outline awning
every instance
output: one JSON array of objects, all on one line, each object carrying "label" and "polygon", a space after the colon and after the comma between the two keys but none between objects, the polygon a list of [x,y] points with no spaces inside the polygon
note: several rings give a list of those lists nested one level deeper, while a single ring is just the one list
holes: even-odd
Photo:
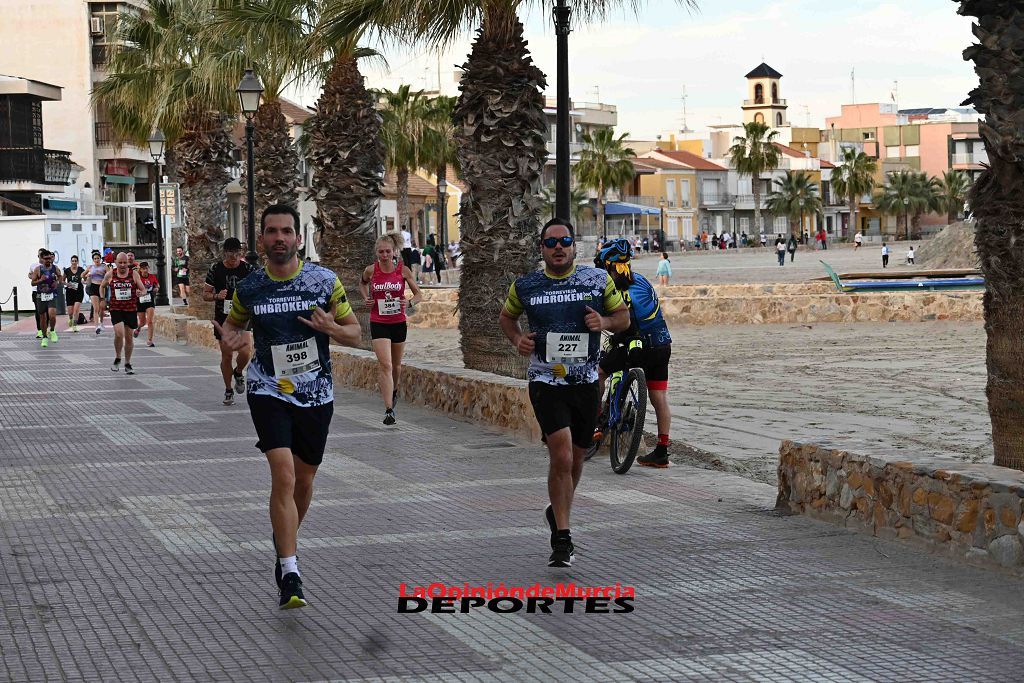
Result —
[{"label": "awning", "polygon": [[56,211],[73,211],[77,209],[78,205],[77,201],[69,200],[63,200],[44,198],[44,208]]},{"label": "awning", "polygon": [[659,208],[637,204],[622,202],[610,202],[605,205],[605,214],[608,215],[660,215],[661,212]]},{"label": "awning", "polygon": [[133,185],[136,183],[136,179],[132,176],[108,175],[104,175],[103,178],[108,183],[116,184]]}]

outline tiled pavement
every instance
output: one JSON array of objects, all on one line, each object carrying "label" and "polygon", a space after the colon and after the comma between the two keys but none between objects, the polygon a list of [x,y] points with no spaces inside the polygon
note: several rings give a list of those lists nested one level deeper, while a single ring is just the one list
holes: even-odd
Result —
[{"label": "tiled pavement", "polygon": [[[55,346],[42,351],[28,335],[0,335],[0,501],[0,630],[1,680],[323,680],[400,681],[629,680],[850,681],[1021,680],[1024,597],[1019,579],[947,562],[920,552],[796,517],[775,516],[772,488],[724,474],[682,467],[615,476],[604,461],[587,464],[574,517],[579,562],[571,571],[546,568],[545,457],[540,448],[400,404],[397,428],[383,428],[376,397],[339,390],[329,449],[299,546],[310,608],[285,612],[276,610],[267,504],[268,475],[244,404],[223,408],[214,354],[166,343],[137,352],[135,378],[112,373],[109,330],[102,336],[65,334]],[[398,614],[398,583],[549,585],[568,579],[580,585],[634,585],[638,593],[632,614]]]}]

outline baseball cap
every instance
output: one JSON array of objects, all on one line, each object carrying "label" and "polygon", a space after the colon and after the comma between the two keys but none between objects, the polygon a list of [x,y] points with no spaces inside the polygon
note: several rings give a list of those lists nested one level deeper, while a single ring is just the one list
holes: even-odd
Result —
[{"label": "baseball cap", "polygon": [[239,239],[234,237],[229,237],[224,241],[223,246],[223,251],[237,251],[241,250],[241,243]]}]

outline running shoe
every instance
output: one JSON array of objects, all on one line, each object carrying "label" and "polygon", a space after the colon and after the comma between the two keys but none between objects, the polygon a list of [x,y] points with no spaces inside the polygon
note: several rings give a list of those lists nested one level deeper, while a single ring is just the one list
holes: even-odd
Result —
[{"label": "running shoe", "polygon": [[132,366],[130,363],[125,363],[124,367],[124,371],[126,375],[133,375],[135,374]]},{"label": "running shoe", "polygon": [[40,339],[40,347],[43,348],[47,348],[48,346],[48,340],[45,336]]},{"label": "running shoe", "polygon": [[77,325],[73,325],[70,330],[74,333],[78,333],[79,331],[79,329]]},{"label": "running shoe", "polygon": [[545,518],[550,530],[552,540],[557,532],[557,526],[552,505],[548,504],[544,511]]},{"label": "running shoe", "polygon": [[121,360],[120,358],[116,358],[112,364],[110,368],[112,372],[118,372],[120,369]]},{"label": "running shoe", "polygon": [[574,558],[574,547],[569,532],[559,532],[552,540],[552,552],[549,559],[548,567],[570,567]]},{"label": "running shoe", "polygon": [[638,457],[636,461],[639,465],[648,467],[663,468],[669,467],[669,460],[667,454],[667,447],[663,445],[657,445],[654,450],[646,455]]},{"label": "running shoe", "polygon": [[58,337],[54,329],[49,332],[49,340],[52,342],[56,342],[58,341]]},{"label": "running shoe", "polygon": [[223,405],[230,406],[234,404],[234,393],[231,389],[227,389],[224,394]]},{"label": "running shoe", "polygon": [[234,392],[239,395],[244,394],[246,390],[245,377],[240,373],[233,373],[233,384]]},{"label": "running shoe", "polygon": [[133,338],[138,338],[140,331],[140,330],[141,329],[137,328],[133,330]]},{"label": "running shoe", "polygon": [[38,339],[42,339],[43,338],[43,334],[41,330],[37,330],[36,338]]},{"label": "running shoe", "polygon": [[386,409],[385,414],[383,421],[383,425],[391,425],[395,424],[396,420],[395,414],[393,409]]},{"label": "running shoe", "polygon": [[101,326],[97,326],[95,329],[95,334],[99,335],[99,333],[100,335],[102,330]]},{"label": "running shoe", "polygon": [[147,343],[147,347],[155,347],[155,345],[152,341],[148,341]]},{"label": "running shoe", "polygon": [[291,609],[304,607],[308,605],[304,597],[302,589],[302,581],[300,577],[297,573],[292,572],[283,576],[281,582],[280,598],[279,605],[280,609]]}]

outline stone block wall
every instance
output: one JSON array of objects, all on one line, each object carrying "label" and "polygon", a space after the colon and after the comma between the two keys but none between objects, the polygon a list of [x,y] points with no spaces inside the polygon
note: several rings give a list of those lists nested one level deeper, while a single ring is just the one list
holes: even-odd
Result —
[{"label": "stone block wall", "polygon": [[[847,294],[836,291],[831,281],[793,284],[753,285],[710,285],[706,286],[676,285],[659,289],[662,308],[669,325],[737,325],[760,324],[884,322],[919,322],[935,320],[983,321],[982,292],[908,292]],[[458,292],[454,289],[424,290],[424,301],[409,318],[409,326],[419,328],[452,329],[459,327],[456,307]]]},{"label": "stone block wall", "polygon": [[[488,373],[406,360],[403,364],[403,377],[399,388],[401,401],[437,410],[449,416],[507,432],[527,440],[536,441],[540,440],[540,431],[529,400],[526,381],[502,377]],[[332,346],[332,363],[333,375],[338,385],[377,392],[377,367],[373,352]],[[185,344],[213,349],[218,349],[211,322],[158,310],[155,320],[155,330],[158,335]]]},{"label": "stone block wall", "polygon": [[1002,567],[1024,574],[1024,524],[1021,517],[1024,504],[1024,472],[985,464],[972,464],[934,458],[919,458],[912,462],[893,457],[864,456],[823,446],[785,441],[781,444],[778,473],[778,507],[884,538],[910,540],[973,563]]}]

